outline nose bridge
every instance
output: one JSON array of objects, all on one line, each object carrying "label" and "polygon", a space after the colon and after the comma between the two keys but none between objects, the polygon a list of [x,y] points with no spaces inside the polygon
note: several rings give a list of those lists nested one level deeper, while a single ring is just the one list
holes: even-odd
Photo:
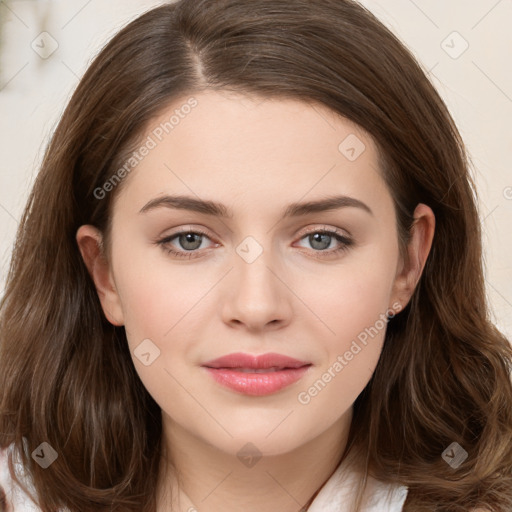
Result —
[{"label": "nose bridge", "polygon": [[[278,281],[271,269],[280,266],[274,250],[273,251],[271,238],[267,236],[263,239],[262,235],[257,236],[249,235],[242,240],[238,245],[235,250],[237,256],[235,259],[235,278],[239,284],[239,293],[246,295],[250,297],[262,295],[262,298],[268,299],[279,294],[278,285]],[[270,297],[263,297],[268,294]]]},{"label": "nose bridge", "polygon": [[256,326],[262,326],[276,320],[283,320],[286,316],[289,305],[286,295],[286,287],[278,277],[282,266],[277,254],[273,249],[271,237],[267,235],[248,235],[235,248],[234,267],[230,280],[231,293],[227,294],[229,298],[225,306],[225,320],[232,321],[237,320],[247,325]]}]

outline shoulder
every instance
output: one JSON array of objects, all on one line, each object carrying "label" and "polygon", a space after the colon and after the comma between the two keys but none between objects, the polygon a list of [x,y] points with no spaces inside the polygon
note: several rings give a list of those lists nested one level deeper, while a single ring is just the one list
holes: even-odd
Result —
[{"label": "shoulder", "polygon": [[[7,512],[40,512],[40,508],[36,504],[32,498],[19,487],[13,479],[10,473],[8,459],[13,453],[12,445],[0,450],[0,503]],[[20,465],[15,459],[13,462],[16,474],[24,484],[23,473],[20,469]]]}]

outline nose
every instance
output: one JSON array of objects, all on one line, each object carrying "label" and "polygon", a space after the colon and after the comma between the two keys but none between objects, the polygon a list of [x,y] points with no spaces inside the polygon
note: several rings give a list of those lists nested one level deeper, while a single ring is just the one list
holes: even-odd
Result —
[{"label": "nose", "polygon": [[282,328],[289,323],[292,315],[292,306],[291,301],[293,294],[287,282],[290,278],[284,267],[283,262],[268,249],[263,250],[255,259],[245,256],[256,249],[253,245],[248,252],[244,252],[244,247],[239,247],[233,258],[234,267],[227,277],[224,283],[222,310],[223,321],[233,326],[256,332],[257,331]]}]

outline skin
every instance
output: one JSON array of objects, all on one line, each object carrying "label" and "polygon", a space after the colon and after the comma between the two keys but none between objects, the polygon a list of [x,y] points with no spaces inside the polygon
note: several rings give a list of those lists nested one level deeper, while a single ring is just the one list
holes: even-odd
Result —
[{"label": "skin", "polygon": [[[159,482],[158,510],[238,511],[259,512],[263,510],[299,511],[334,472],[343,454],[352,417],[352,404],[366,385],[378,363],[386,328],[382,328],[308,404],[299,403],[298,396],[320,379],[366,327],[374,326],[383,313],[407,304],[422,273],[434,234],[435,218],[431,208],[418,204],[407,266],[400,256],[393,200],[379,172],[376,148],[371,138],[356,125],[321,106],[293,100],[264,100],[209,90],[195,95],[198,105],[130,173],[116,199],[113,214],[111,253],[109,259],[98,249],[102,235],[93,225],[80,226],[76,239],[94,282],[106,317],[113,325],[124,325],[135,368],[148,391],[162,408],[166,457],[162,457],[162,476]],[[247,396],[218,385],[201,367],[203,362],[234,352],[257,354],[278,352],[313,364],[307,374],[298,382],[274,394],[262,397]],[[146,202],[167,194],[181,194],[220,202],[233,211],[233,217],[224,219],[200,213],[162,207],[139,214]],[[283,220],[282,212],[289,203],[323,199],[335,192],[356,198],[370,207],[374,215],[352,206]],[[178,260],[155,242],[163,237],[196,228],[206,231],[208,236],[187,240],[175,238],[166,245],[185,253],[192,245],[198,257]],[[333,237],[315,242],[311,235],[320,229],[337,229],[355,243],[336,255],[332,251],[342,245]],[[161,354],[147,367],[132,352],[144,339],[151,339]],[[352,162],[337,148],[349,134],[357,136],[366,149]],[[254,237],[263,252],[250,264],[235,251],[247,236]],[[250,441],[263,457],[252,467],[243,464],[236,454]],[[150,125],[142,141],[188,97],[177,101]],[[181,486],[180,503],[171,500],[169,490],[176,491],[173,467],[179,470]]]}]

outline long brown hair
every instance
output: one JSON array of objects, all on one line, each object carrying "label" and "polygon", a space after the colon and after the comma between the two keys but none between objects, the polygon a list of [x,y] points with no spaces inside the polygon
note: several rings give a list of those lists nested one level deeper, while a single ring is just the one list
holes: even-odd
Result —
[{"label": "long brown hair", "polygon": [[[484,286],[480,226],[469,158],[453,119],[425,73],[402,43],[364,7],[350,0],[183,0],[148,11],[119,32],[97,56],[78,86],[52,138],[20,223],[0,312],[0,446],[15,445],[34,483],[43,512],[67,506],[71,511],[102,510],[155,511],[162,433],[161,410],[139,380],[129,353],[124,328],[111,325],[103,314],[96,291],[74,239],[82,224],[93,224],[108,235],[113,202],[123,183],[100,200],[94,192],[115,174],[154,118],[175,99],[209,88],[277,98],[290,98],[321,104],[358,124],[373,137],[380,152],[380,169],[394,200],[401,251],[409,240],[415,206],[421,202],[431,207],[436,217],[436,232],[421,280],[405,309],[389,321],[381,358],[369,383],[357,399],[346,452],[363,463],[364,474],[410,488],[403,511],[465,512],[479,505],[495,511],[512,511],[512,346],[492,324]],[[44,441],[57,451],[58,459],[46,470],[34,463],[30,454]],[[455,442],[469,454],[458,468],[441,456]]]}]

